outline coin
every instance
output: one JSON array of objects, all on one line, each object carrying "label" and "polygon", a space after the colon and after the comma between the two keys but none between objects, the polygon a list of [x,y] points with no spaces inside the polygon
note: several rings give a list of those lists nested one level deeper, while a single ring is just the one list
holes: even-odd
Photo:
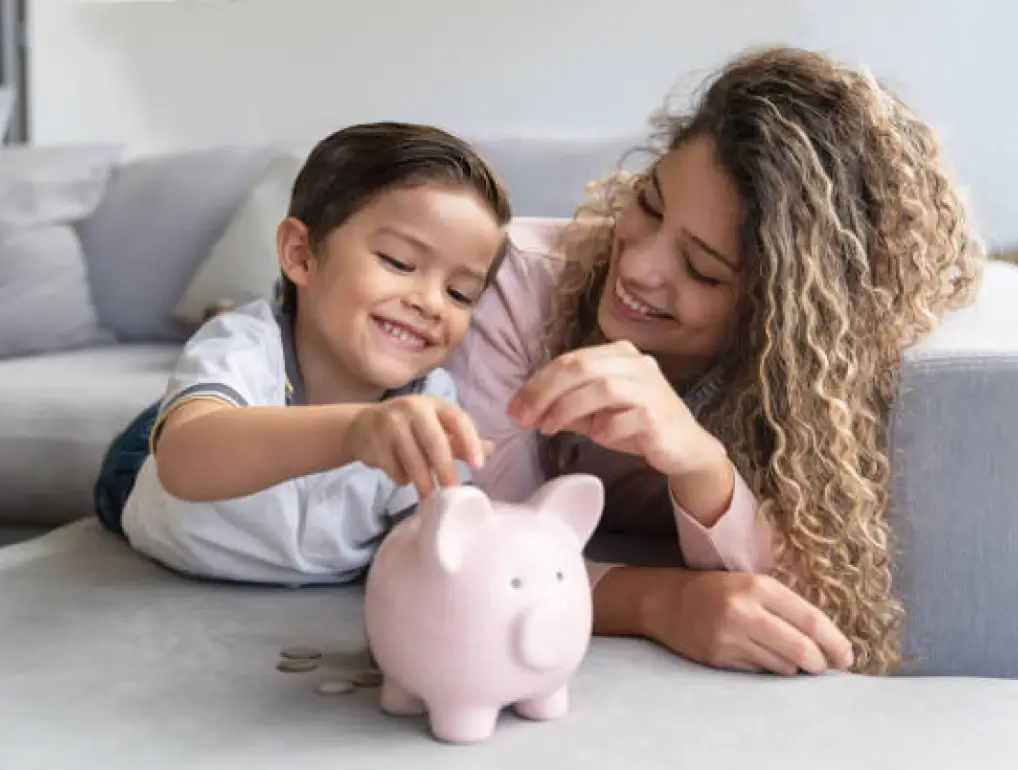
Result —
[{"label": "coin", "polygon": [[378,687],[382,684],[383,676],[381,672],[377,670],[363,670],[356,673],[352,678],[352,682],[359,687],[371,688]]},{"label": "coin", "polygon": [[281,658],[278,662],[276,667],[279,671],[287,673],[303,673],[312,671],[318,668],[318,661],[311,659],[295,659]]},{"label": "coin", "polygon": [[355,692],[356,688],[353,682],[345,679],[322,680],[315,688],[318,694],[326,696],[345,695]]},{"label": "coin", "polygon": [[311,647],[300,645],[294,645],[283,649],[280,653],[282,657],[295,660],[316,660],[322,657],[321,651]]}]

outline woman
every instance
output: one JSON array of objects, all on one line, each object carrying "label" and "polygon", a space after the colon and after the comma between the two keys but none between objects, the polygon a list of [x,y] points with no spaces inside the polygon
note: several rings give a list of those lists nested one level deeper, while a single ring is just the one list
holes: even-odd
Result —
[{"label": "woman", "polygon": [[518,223],[511,252],[492,291],[477,305],[471,332],[450,365],[464,405],[497,448],[476,481],[493,496],[519,500],[551,476],[566,472],[596,472],[606,483],[604,527],[612,531],[677,533],[689,569],[594,566],[595,632],[646,636],[702,664],[788,674],[834,668],[886,673],[898,664],[903,609],[892,590],[886,423],[895,375],[904,348],[929,331],[941,315],[970,301],[981,273],[983,252],[941,159],[933,132],[875,80],[812,52],[774,48],[733,61],[711,82],[691,115],[665,116],[660,123],[663,151],[642,175],[612,177],[561,234],[551,224]]}]

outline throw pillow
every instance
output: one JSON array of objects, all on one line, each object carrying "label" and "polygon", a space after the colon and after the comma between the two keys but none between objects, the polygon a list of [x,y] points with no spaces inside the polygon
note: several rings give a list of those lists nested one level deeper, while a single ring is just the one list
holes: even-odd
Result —
[{"label": "throw pillow", "polygon": [[252,300],[271,296],[279,271],[276,247],[276,234],[279,223],[287,215],[293,184],[303,162],[297,156],[283,155],[274,159],[268,166],[187,286],[173,313],[178,321],[193,327],[199,326],[210,308],[224,305],[240,305]]},{"label": "throw pillow", "polygon": [[106,146],[89,147],[13,148],[0,151],[0,359],[59,351],[112,342],[112,336],[101,327],[91,295],[84,253],[74,226],[95,210],[119,156],[119,149]]},{"label": "throw pillow", "polygon": [[2,143],[9,128],[10,119],[13,113],[14,99],[13,91],[9,88],[0,86],[0,143]]}]

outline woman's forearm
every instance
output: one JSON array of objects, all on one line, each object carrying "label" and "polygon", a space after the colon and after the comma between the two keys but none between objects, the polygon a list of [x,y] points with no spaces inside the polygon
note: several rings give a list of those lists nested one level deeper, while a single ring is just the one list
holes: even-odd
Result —
[{"label": "woman's forearm", "polygon": [[702,451],[696,453],[697,461],[681,471],[669,476],[669,489],[676,504],[706,528],[711,528],[724,515],[731,505],[735,484],[735,471],[722,444],[705,432]]},{"label": "woman's forearm", "polygon": [[624,566],[618,566],[611,569],[600,578],[593,593],[594,613],[594,634],[606,636],[630,636],[655,638],[655,619],[660,614],[662,601],[677,600],[677,596],[663,597],[663,586],[667,586],[668,592],[681,592],[692,573],[685,569]]}]

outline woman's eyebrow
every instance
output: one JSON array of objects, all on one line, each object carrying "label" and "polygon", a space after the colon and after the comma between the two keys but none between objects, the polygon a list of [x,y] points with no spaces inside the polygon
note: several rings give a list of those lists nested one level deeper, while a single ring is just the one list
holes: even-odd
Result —
[{"label": "woman's eyebrow", "polygon": [[[684,235],[694,244],[707,254],[721,262],[721,263],[734,272],[738,271],[737,265],[734,260],[726,256],[719,250],[713,247],[707,242],[687,229],[683,228]],[[651,172],[650,178],[658,198],[663,203],[663,208],[667,209],[667,202],[663,193],[658,173],[658,168],[655,166]]]},{"label": "woman's eyebrow", "polygon": [[719,261],[732,271],[737,273],[737,266],[733,260],[726,256],[699,237],[684,228],[684,233],[689,240],[707,254]]}]

